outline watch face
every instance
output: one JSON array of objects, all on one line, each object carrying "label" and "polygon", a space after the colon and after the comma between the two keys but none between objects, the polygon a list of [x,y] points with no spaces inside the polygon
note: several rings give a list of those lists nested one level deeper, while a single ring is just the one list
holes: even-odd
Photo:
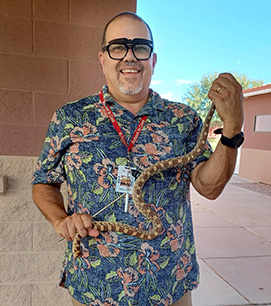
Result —
[{"label": "watch face", "polygon": [[228,138],[222,135],[221,139],[221,143],[226,146],[233,148],[239,148],[242,144],[244,140],[244,135],[242,131],[241,133],[237,135],[232,138]]},{"label": "watch face", "polygon": [[237,135],[238,137],[235,142],[235,144],[237,148],[241,146],[244,140],[244,136],[241,134]]}]

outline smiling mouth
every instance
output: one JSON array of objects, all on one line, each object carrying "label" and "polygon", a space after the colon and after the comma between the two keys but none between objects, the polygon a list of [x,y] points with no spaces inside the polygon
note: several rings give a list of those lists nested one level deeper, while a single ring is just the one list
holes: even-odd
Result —
[{"label": "smiling mouth", "polygon": [[119,71],[123,74],[136,74],[140,73],[141,70],[134,69],[128,68],[130,69],[122,69]]}]

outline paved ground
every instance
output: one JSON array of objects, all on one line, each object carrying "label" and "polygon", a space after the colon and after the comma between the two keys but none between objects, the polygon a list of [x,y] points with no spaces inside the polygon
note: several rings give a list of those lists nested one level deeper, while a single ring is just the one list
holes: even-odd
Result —
[{"label": "paved ground", "polygon": [[200,196],[193,189],[191,193],[197,251],[201,272],[201,285],[193,294],[193,306],[212,306],[267,305],[271,305],[271,186],[253,182],[234,175],[220,197],[214,201],[210,201]]}]

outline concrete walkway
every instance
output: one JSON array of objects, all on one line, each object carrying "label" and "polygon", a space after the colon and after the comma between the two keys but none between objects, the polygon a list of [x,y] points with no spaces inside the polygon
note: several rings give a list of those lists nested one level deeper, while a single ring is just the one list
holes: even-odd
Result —
[{"label": "concrete walkway", "polygon": [[248,305],[271,305],[271,186],[256,183],[234,175],[220,197],[214,201],[210,201],[200,196],[193,189],[191,193],[197,252],[201,271],[201,285],[193,294],[193,306],[216,306],[221,305],[225,306]]}]

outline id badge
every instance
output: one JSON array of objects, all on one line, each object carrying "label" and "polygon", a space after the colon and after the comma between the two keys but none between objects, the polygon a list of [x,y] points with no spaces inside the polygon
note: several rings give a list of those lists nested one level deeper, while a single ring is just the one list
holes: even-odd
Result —
[{"label": "id badge", "polygon": [[130,168],[126,166],[120,166],[122,165],[118,166],[118,173],[116,187],[116,191],[118,192],[132,194],[133,188],[135,182],[135,178],[132,174],[132,171],[133,173],[135,169],[134,168]]}]

